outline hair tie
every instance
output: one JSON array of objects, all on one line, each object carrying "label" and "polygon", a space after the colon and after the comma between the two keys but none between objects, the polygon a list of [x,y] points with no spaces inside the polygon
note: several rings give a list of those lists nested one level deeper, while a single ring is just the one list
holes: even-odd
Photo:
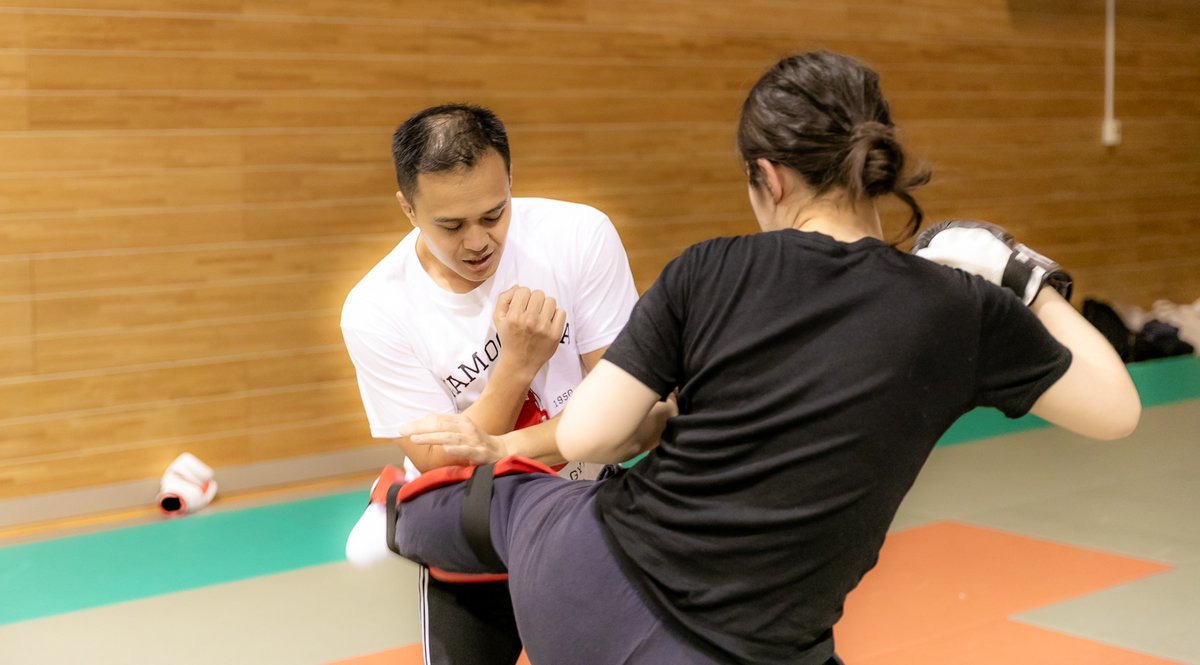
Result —
[{"label": "hair tie", "polygon": [[852,141],[856,142],[864,139],[875,140],[881,138],[890,138],[893,133],[892,127],[876,121],[867,121],[856,124],[853,128],[851,134]]}]

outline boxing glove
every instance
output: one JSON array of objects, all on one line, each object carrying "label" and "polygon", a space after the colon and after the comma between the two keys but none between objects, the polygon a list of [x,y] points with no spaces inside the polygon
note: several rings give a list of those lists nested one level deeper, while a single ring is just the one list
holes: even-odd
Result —
[{"label": "boxing glove", "polygon": [[999,226],[981,221],[951,220],[932,225],[917,236],[911,253],[932,261],[978,275],[993,283],[1011,290],[1028,306],[1034,302],[1043,285],[1049,285],[1069,300],[1072,289],[1071,277],[1059,264],[1015,241],[1009,233]]},{"label": "boxing glove", "polygon": [[217,491],[217,486],[212,469],[193,455],[186,452],[181,454],[169,465],[162,478],[156,501],[162,513],[169,516],[185,515],[197,511],[206,506],[213,500]]}]

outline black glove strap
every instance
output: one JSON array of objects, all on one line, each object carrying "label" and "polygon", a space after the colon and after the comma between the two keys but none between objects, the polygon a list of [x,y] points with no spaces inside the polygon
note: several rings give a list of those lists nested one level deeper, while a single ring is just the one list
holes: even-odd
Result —
[{"label": "black glove strap", "polygon": [[1002,283],[1006,288],[1014,289],[1022,299],[1027,283],[1032,278],[1033,268],[1041,268],[1044,272],[1038,285],[1039,293],[1042,286],[1049,285],[1057,291],[1069,302],[1072,291],[1073,281],[1070,275],[1057,263],[1022,244],[1015,244],[1013,254],[1005,268]]},{"label": "black glove strap", "polygon": [[1033,272],[1032,266],[1021,261],[1018,253],[1014,252],[1010,257],[1005,267],[1001,281],[1001,285],[1016,294],[1018,298],[1025,300],[1027,286],[1032,278]]},{"label": "black glove strap", "polygon": [[1048,284],[1062,295],[1063,298],[1069,301],[1073,290],[1073,281],[1069,274],[1061,269],[1050,273],[1045,278],[1044,283]]}]

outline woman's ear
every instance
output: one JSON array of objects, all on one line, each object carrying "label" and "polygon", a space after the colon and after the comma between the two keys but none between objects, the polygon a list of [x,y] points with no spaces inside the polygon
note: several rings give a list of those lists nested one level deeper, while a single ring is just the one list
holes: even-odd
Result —
[{"label": "woman's ear", "polygon": [[763,181],[770,193],[772,202],[777,204],[782,200],[784,193],[784,183],[780,167],[772,162],[764,158],[758,158],[755,163],[759,170]]}]

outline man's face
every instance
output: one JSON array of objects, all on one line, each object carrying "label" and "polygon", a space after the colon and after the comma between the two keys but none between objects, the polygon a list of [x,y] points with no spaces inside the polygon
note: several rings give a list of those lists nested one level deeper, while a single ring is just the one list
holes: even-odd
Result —
[{"label": "man's face", "polygon": [[490,149],[476,163],[472,169],[419,175],[414,201],[409,202],[398,192],[397,197],[412,222],[421,232],[417,248],[422,264],[435,280],[452,291],[467,292],[495,274],[502,253],[511,215],[511,179],[501,155]]}]

